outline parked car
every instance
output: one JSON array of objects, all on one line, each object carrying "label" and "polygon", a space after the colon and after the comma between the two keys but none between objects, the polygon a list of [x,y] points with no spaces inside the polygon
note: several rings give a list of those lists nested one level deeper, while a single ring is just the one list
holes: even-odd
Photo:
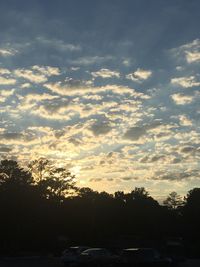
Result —
[{"label": "parked car", "polygon": [[79,257],[81,253],[89,248],[88,246],[76,246],[74,247],[70,247],[64,251],[63,252],[61,258],[62,263],[66,266],[76,266],[78,264],[79,258]]},{"label": "parked car", "polygon": [[79,262],[80,266],[114,266],[117,262],[119,259],[119,257],[107,249],[103,248],[91,248],[82,252],[79,258]]},{"label": "parked car", "polygon": [[171,259],[172,257],[173,262],[177,264],[177,265],[182,263],[186,261],[187,259],[185,253],[186,255],[184,247],[182,243],[177,241],[168,241],[166,247],[166,255],[168,255]]},{"label": "parked car", "polygon": [[161,256],[157,250],[152,248],[130,248],[126,249],[123,249],[122,254],[121,252],[120,260],[119,262],[120,266],[130,266],[139,267],[148,266],[155,267],[157,266],[162,267],[171,266],[172,262],[173,261],[169,258],[167,258],[161,257]]}]

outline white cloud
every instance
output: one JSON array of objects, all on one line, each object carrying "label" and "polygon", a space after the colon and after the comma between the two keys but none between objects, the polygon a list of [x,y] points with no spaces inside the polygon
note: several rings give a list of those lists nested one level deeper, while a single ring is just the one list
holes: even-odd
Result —
[{"label": "white cloud", "polygon": [[28,94],[24,96],[18,95],[19,100],[20,98],[20,104],[19,102],[18,109],[21,110],[30,110],[34,107],[36,107],[39,102],[49,100],[54,100],[58,98],[59,97],[48,94],[45,93],[41,94]]},{"label": "white cloud", "polygon": [[176,56],[175,57],[181,58],[183,57],[186,61],[189,64],[193,63],[198,62],[200,61],[200,39],[196,39],[191,42],[183,45],[179,47],[175,48],[171,50],[172,54]]},{"label": "white cloud", "polygon": [[173,78],[171,79],[171,83],[174,84],[179,85],[184,88],[188,88],[196,86],[199,86],[200,84],[200,82],[197,82],[194,76],[189,76],[191,77],[183,77]]},{"label": "white cloud", "polygon": [[41,66],[35,65],[30,69],[18,69],[14,70],[14,74],[18,77],[21,77],[31,82],[36,83],[43,83],[47,81],[48,80],[47,77],[60,75],[60,71],[59,68],[55,67],[47,66]]},{"label": "white cloud", "polygon": [[21,77],[34,83],[43,83],[47,81],[47,77],[43,74],[39,73],[34,73],[34,71],[27,69],[18,69],[14,71],[14,73],[17,77]]},{"label": "white cloud", "polygon": [[11,56],[15,55],[18,51],[13,49],[0,48],[0,56],[7,57],[7,56]]},{"label": "white cloud", "polygon": [[53,92],[58,94],[61,95],[84,95],[88,93],[93,94],[95,94],[101,92],[111,91],[114,93],[123,95],[124,94],[129,94],[132,96],[144,99],[149,99],[150,97],[149,96],[139,92],[137,92],[133,89],[126,86],[115,85],[115,84],[108,85],[96,87],[92,87],[92,86],[87,84],[87,81],[75,81],[73,82],[71,81],[63,85],[61,82],[51,83],[44,84],[45,87]]},{"label": "white cloud", "polygon": [[13,85],[17,82],[16,81],[15,79],[2,77],[0,75],[0,85]]},{"label": "white cloud", "polygon": [[13,94],[15,90],[16,89],[11,89],[13,90],[0,90],[0,101],[1,103],[5,102],[8,97],[12,95],[13,95]]},{"label": "white cloud", "polygon": [[49,76],[60,75],[60,71],[59,68],[55,67],[47,66],[42,66],[34,65],[32,68],[32,69],[37,71],[47,76]]},{"label": "white cloud", "polygon": [[13,90],[1,90],[0,93],[1,95],[6,97],[12,95],[14,93],[15,89],[11,89]]},{"label": "white cloud", "polygon": [[128,67],[129,65],[130,67],[131,61],[130,63],[130,59],[124,59],[122,62],[123,65]]},{"label": "white cloud", "polygon": [[79,67],[73,67],[73,66],[69,69],[72,71],[77,71],[81,68]]},{"label": "white cloud", "polygon": [[151,77],[152,73],[152,71],[148,70],[146,70],[138,68],[135,72],[131,73],[126,75],[126,78],[137,82],[140,82],[147,79]]},{"label": "white cloud", "polygon": [[0,68],[0,75],[10,74],[11,73],[8,69],[4,68]]},{"label": "white cloud", "polygon": [[21,88],[26,89],[24,88],[28,88],[32,85],[29,83],[25,83],[21,85]]},{"label": "white cloud", "polygon": [[193,101],[194,97],[195,96],[181,94],[179,93],[171,95],[171,97],[176,104],[178,105],[182,105],[189,104]]},{"label": "white cloud", "polygon": [[192,126],[192,122],[188,117],[184,115],[180,115],[179,118],[180,124],[184,126]]},{"label": "white cloud", "polygon": [[186,54],[186,58],[188,63],[191,63],[200,61],[200,52],[196,51],[197,52],[191,52],[187,51]]},{"label": "white cloud", "polygon": [[95,72],[91,72],[91,74],[94,78],[95,77],[110,78],[115,77],[119,78],[120,77],[120,73],[116,71],[114,71],[107,69],[101,68],[103,69],[99,69],[101,70]]}]

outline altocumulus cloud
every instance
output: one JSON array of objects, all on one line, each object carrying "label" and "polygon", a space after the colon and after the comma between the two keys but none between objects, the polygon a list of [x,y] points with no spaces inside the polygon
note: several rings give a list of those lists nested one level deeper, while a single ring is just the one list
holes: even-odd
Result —
[{"label": "altocumulus cloud", "polygon": [[195,87],[200,85],[200,82],[196,81],[196,80],[195,76],[192,76],[188,77],[184,77],[172,78],[171,81],[172,84],[178,85],[184,88],[186,88]]},{"label": "altocumulus cloud", "polygon": [[183,105],[192,103],[194,99],[194,96],[190,95],[187,95],[178,93],[176,94],[171,95],[172,100],[176,103],[175,104],[179,105]]},{"label": "altocumulus cloud", "polygon": [[152,73],[152,71],[150,70],[146,70],[138,68],[135,72],[131,73],[126,75],[126,78],[131,80],[133,81],[140,82],[145,80],[151,77]]},{"label": "altocumulus cloud", "polygon": [[15,76],[19,77],[34,83],[43,83],[47,81],[50,76],[60,75],[60,73],[59,69],[55,67],[45,66],[39,66],[35,65],[30,69],[16,69],[14,72]]},{"label": "altocumulus cloud", "polygon": [[119,78],[120,77],[120,73],[118,71],[114,71],[107,69],[100,69],[100,70],[95,72],[91,72],[91,75],[94,77],[109,78],[115,77]]},{"label": "altocumulus cloud", "polygon": [[[80,186],[80,182],[97,190],[107,190],[111,192],[118,190],[128,190],[137,184],[155,189],[159,195],[161,189],[168,193],[172,187],[172,180],[174,186],[183,190],[190,188],[192,179],[198,184],[197,174],[200,170],[199,161],[199,125],[198,116],[200,112],[198,102],[200,97],[199,90],[200,39],[193,40],[190,36],[199,36],[199,18],[198,9],[193,8],[179,12],[185,8],[185,3],[166,3],[166,9],[154,3],[150,3],[151,9],[144,9],[128,0],[126,4],[121,1],[116,1],[115,6],[105,3],[100,3],[100,8],[92,8],[93,16],[88,16],[90,8],[86,0],[79,11],[74,3],[69,6],[64,1],[54,9],[53,0],[44,12],[39,12],[43,7],[38,4],[32,8],[33,2],[19,10],[17,6],[2,5],[0,12],[10,15],[8,23],[1,24],[0,65],[0,111],[3,118],[0,122],[0,157],[14,156],[20,160],[42,156],[57,160],[70,168],[77,167],[77,179]],[[181,20],[180,30],[177,35],[176,27],[171,27],[166,31],[168,12],[173,23]],[[20,24],[14,23],[20,19]],[[181,40],[187,40],[184,44]]]}]

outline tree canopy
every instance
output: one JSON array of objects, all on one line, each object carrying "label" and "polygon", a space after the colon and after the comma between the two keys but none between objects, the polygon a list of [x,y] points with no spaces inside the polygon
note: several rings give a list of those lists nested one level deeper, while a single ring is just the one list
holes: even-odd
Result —
[{"label": "tree canopy", "polygon": [[105,192],[99,192],[87,187],[79,188],[76,185],[74,176],[64,167],[57,166],[48,160],[42,158],[31,162],[27,166],[23,167],[15,161],[11,160],[2,160],[0,163],[0,213],[1,217],[0,224],[0,241],[2,245],[2,250],[7,251],[15,251],[23,249],[45,249],[54,250],[59,247],[58,239],[61,235],[72,244],[75,242],[81,243],[85,242],[92,243],[109,238],[115,238],[122,236],[139,236],[141,241],[151,239],[158,240],[162,240],[168,236],[172,236],[177,237],[182,236],[188,240],[195,239],[200,237],[199,229],[200,217],[200,188],[195,188],[189,191],[184,200],[175,192],[170,193],[164,202],[164,205],[160,205],[149,193],[144,187],[135,187],[129,192],[119,191],[112,194]]}]

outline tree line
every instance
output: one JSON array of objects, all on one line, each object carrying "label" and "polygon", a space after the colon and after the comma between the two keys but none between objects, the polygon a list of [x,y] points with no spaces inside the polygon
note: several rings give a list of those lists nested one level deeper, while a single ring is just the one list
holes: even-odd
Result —
[{"label": "tree line", "polygon": [[200,188],[195,188],[189,191],[183,200],[176,192],[170,193],[161,206],[143,187],[137,187],[128,193],[121,191],[110,194],[106,192],[98,192],[86,187],[78,188],[75,182],[75,178],[69,171],[62,167],[58,167],[46,159],[41,158],[27,164],[26,167],[21,167],[18,162],[11,160],[2,160],[0,163],[0,235],[1,253],[12,253],[25,250],[48,251],[62,250],[66,245],[81,244],[93,244],[107,240],[116,240],[113,244],[117,244],[117,240],[123,237],[132,237],[133,240],[154,240],[160,242],[168,238],[182,238],[184,242],[197,250],[199,249],[200,231]]}]

